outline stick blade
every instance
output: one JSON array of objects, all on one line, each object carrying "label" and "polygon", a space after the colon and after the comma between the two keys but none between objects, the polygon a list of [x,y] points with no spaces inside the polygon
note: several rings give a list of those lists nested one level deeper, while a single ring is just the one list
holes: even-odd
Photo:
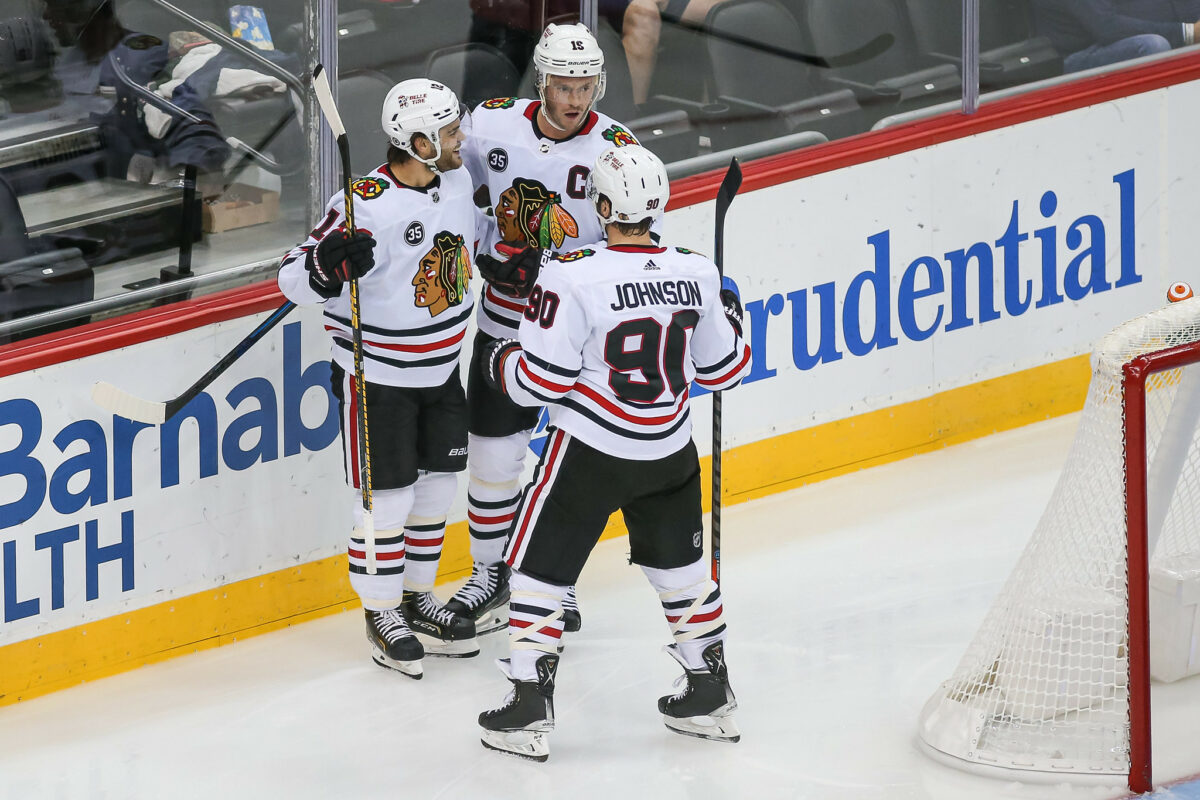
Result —
[{"label": "stick blade", "polygon": [[740,163],[737,158],[733,157],[719,188],[717,198],[718,207],[727,207],[740,189],[743,177]]},{"label": "stick blade", "polygon": [[132,420],[154,425],[163,423],[167,416],[167,407],[165,403],[144,400],[121,390],[111,384],[101,381],[93,386],[91,394],[93,402],[116,415]]},{"label": "stick blade", "polygon": [[322,65],[318,64],[314,70],[312,77],[312,82],[315,94],[322,111],[335,137],[339,138],[345,136],[346,132],[333,98],[327,72]]}]

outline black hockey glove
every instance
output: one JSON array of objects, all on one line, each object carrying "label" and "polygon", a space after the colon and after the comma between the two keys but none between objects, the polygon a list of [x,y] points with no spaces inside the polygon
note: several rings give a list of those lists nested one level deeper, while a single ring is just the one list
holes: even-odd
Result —
[{"label": "black hockey glove", "polygon": [[510,354],[521,349],[519,341],[512,339],[495,339],[483,348],[480,354],[480,360],[484,379],[491,388],[502,393],[504,392],[503,386],[502,365],[505,358]]},{"label": "black hockey glove", "polygon": [[507,260],[501,261],[485,253],[480,255],[477,260],[477,265],[482,276],[500,292],[510,297],[527,298],[538,278],[543,252],[529,246],[518,251]]},{"label": "black hockey glove", "polygon": [[373,252],[376,242],[369,233],[358,231],[352,236],[341,230],[335,230],[326,235],[317,245],[308,266],[310,285],[316,293],[327,299],[340,295],[345,282],[365,275],[375,266]]},{"label": "black hockey glove", "polygon": [[743,310],[737,292],[733,289],[723,287],[719,294],[725,315],[739,337],[742,336],[743,328]]}]

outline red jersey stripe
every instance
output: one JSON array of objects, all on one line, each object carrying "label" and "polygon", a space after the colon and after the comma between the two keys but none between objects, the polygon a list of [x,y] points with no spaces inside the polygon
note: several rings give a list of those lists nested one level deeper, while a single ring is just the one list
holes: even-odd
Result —
[{"label": "red jersey stripe", "polygon": [[508,566],[513,566],[516,558],[519,554],[540,496],[549,482],[555,477],[565,435],[564,431],[558,430],[553,435],[550,444],[550,453],[546,460],[546,468],[540,482],[535,486],[530,494],[511,546],[511,554],[507,560]]},{"label": "red jersey stripe", "polygon": [[526,309],[527,305],[525,301],[512,298],[508,298],[496,292],[492,286],[488,284],[485,290],[485,296],[491,303],[511,311],[522,312]]},{"label": "red jersey stripe", "polygon": [[[380,561],[393,561],[405,558],[405,551],[402,549],[398,551],[380,552],[376,552],[376,559]],[[348,548],[348,556],[352,558],[363,559],[367,557],[365,551],[356,550],[352,548]]]},{"label": "red jersey stripe", "polygon": [[515,511],[504,515],[494,516],[483,516],[468,511],[468,520],[473,523],[481,525],[486,525],[506,523],[511,522],[515,516]]},{"label": "red jersey stripe", "polygon": [[744,367],[751,357],[751,351],[748,345],[744,345],[744,349],[741,359],[723,375],[715,378],[697,378],[697,383],[705,386],[720,385],[729,380],[735,374]]},{"label": "red jersey stripe", "polygon": [[[711,621],[721,616],[722,612],[722,607],[718,606],[715,610],[706,613],[693,616],[688,620],[688,623],[698,623]],[[669,623],[674,623],[681,619],[682,615],[666,615],[666,618]]]},{"label": "red jersey stripe", "polygon": [[[561,637],[562,632],[558,628],[544,627],[535,632],[526,632],[529,633],[535,633],[551,637],[556,639]],[[509,623],[510,627],[527,628],[533,625],[533,622],[523,620],[516,618],[510,616]]]}]

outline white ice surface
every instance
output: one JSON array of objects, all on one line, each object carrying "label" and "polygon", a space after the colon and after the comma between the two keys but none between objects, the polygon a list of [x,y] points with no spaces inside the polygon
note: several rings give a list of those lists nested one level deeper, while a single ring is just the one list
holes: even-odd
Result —
[{"label": "white ice surface", "polygon": [[[570,637],[559,673],[550,761],[539,765],[486,751],[479,745],[475,717],[504,698],[508,686],[492,663],[507,645],[503,633],[482,638],[482,656],[471,660],[425,659],[425,679],[417,682],[370,663],[360,611],[345,613],[0,709],[0,798],[405,798],[663,800],[814,798],[818,800],[1119,797],[1123,789],[1032,784],[974,776],[930,760],[915,745],[916,714],[938,683],[949,675],[1041,513],[1066,454],[1078,417],[1073,415],[726,509],[723,527],[723,588],[729,630],[728,659],[743,741],[733,746],[679,736],[666,731],[654,705],[680,671],[660,647],[669,640],[656,596],[638,569],[627,565],[624,539],[600,544],[579,583],[584,630]],[[1200,678],[1155,689],[1155,777],[1160,782],[1200,773]]]}]

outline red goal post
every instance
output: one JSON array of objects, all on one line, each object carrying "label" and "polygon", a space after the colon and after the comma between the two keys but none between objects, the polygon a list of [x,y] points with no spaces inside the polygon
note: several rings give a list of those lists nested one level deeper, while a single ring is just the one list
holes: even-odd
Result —
[{"label": "red goal post", "polygon": [[[1079,427],[1055,490],[1027,546],[952,677],[943,682],[921,711],[919,734],[924,750],[956,766],[1014,776],[1010,771],[1118,779],[1125,775],[1133,792],[1151,790],[1150,685],[1154,652],[1154,677],[1170,681],[1200,671],[1200,521],[1200,299],[1188,299],[1122,324],[1104,338],[1093,355],[1093,375]],[[1151,607],[1151,585],[1158,601]]]}]

